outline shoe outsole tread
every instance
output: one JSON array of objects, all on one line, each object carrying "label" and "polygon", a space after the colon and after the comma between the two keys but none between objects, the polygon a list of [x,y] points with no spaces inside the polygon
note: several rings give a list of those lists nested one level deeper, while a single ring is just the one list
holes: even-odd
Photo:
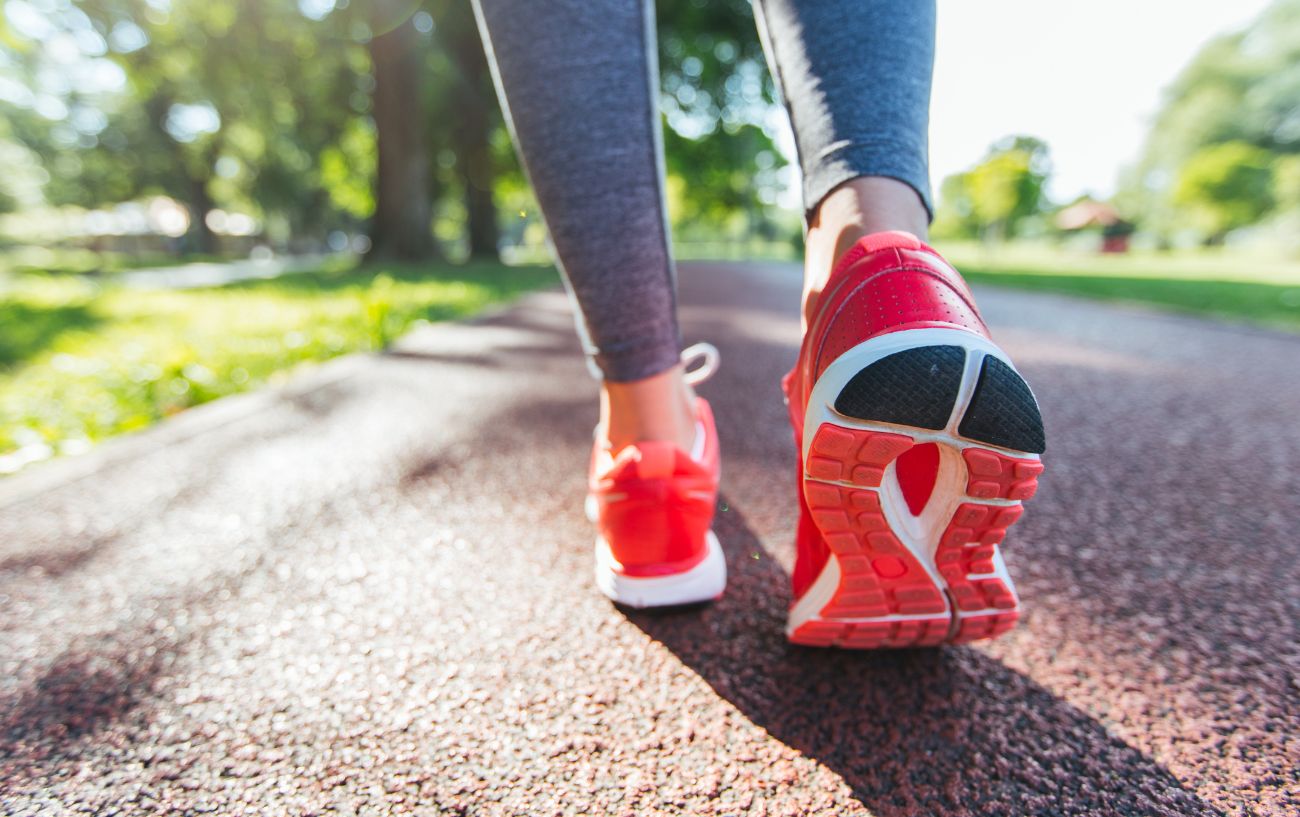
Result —
[{"label": "shoe outsole tread", "polygon": [[[844,422],[824,422],[813,432],[804,463],[803,492],[811,516],[831,551],[834,571],[820,578],[837,582],[821,609],[788,632],[792,643],[853,648],[916,647],[994,638],[1012,628],[1019,618],[1019,600],[998,551],[1010,527],[1022,516],[1022,503],[1034,495],[1043,466],[1037,455],[1044,449],[1041,417],[1032,393],[1012,367],[994,355],[986,353],[956,434],[945,431],[960,394],[967,350],[957,345],[923,345],[882,357],[848,380],[834,404]],[[919,545],[909,548],[903,540],[918,541],[901,530],[897,519],[908,510],[882,484],[893,462],[920,443],[934,443],[948,450],[945,467],[964,471],[943,496],[931,496],[944,516],[934,518]]]},{"label": "shoe outsole tread", "polygon": [[964,437],[1002,447],[1032,453],[1042,454],[1046,448],[1042,421],[1038,406],[1027,384],[1011,367],[997,357],[987,356],[983,359],[980,376],[959,428],[959,433]]},{"label": "shoe outsole tread", "polygon": [[836,399],[835,408],[840,414],[862,420],[884,422],[935,430],[944,428],[950,416],[963,376],[965,352],[961,347],[936,345],[914,348],[887,356],[864,368],[847,383]]}]

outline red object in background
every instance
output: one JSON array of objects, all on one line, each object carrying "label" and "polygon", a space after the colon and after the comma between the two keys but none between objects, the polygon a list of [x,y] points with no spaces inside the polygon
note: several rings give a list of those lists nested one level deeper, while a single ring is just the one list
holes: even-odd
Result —
[{"label": "red object in background", "polygon": [[1126,253],[1129,248],[1129,237],[1126,233],[1125,235],[1115,235],[1103,236],[1102,249],[1102,253]]}]

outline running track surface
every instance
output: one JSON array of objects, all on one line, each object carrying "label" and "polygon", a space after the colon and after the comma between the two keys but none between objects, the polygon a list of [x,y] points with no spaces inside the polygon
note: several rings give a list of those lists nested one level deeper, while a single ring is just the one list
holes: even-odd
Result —
[{"label": "running track surface", "polygon": [[1006,549],[1027,610],[1019,630],[988,646],[859,654],[788,647],[782,635],[792,554],[794,451],[776,381],[796,355],[798,274],[791,265],[683,265],[686,340],[709,339],[722,348],[722,371],[701,390],[715,405],[725,462],[718,526],[732,576],[726,597],[709,609],[667,614],[621,613],[596,593],[591,577],[591,532],[581,510],[596,388],[580,361],[564,297],[545,292],[476,325],[436,325],[406,338],[392,354],[344,359],[279,388],[201,408],[140,436],[0,482],[0,812],[18,814],[854,815],[1293,814],[1300,810],[1297,623],[1300,618],[1300,338],[1058,298],[997,291],[980,292],[989,323],[1040,396],[1048,428],[1047,477]]}]

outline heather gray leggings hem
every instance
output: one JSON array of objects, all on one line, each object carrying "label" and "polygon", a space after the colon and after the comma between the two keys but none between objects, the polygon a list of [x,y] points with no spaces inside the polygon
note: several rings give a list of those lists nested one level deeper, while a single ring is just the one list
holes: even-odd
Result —
[{"label": "heather gray leggings hem", "polygon": [[837,187],[853,179],[867,176],[895,178],[914,188],[931,218],[933,214],[928,162],[929,101],[934,54],[935,0],[752,0],[766,57],[792,125],[800,160],[805,217],[808,221],[821,201]]},{"label": "heather gray leggings hem", "polygon": [[806,204],[805,219],[809,223],[820,202],[836,188],[854,179],[868,176],[891,178],[909,185],[917,193],[931,220],[933,213],[928,176],[928,168],[923,151],[918,153],[916,146],[876,141],[868,143],[850,143],[836,149],[822,157],[815,157],[802,164],[806,165],[802,181],[803,200]]},{"label": "heather gray leggings hem", "polygon": [[[547,224],[557,262],[576,307],[578,328],[595,375],[615,382],[634,381],[663,372],[678,363],[681,344],[675,289],[676,281],[663,196],[663,158],[652,0],[474,0],[475,10],[506,119]],[[805,208],[809,213],[834,188],[858,176],[884,176],[910,184],[930,209],[927,155],[928,107],[933,56],[934,0],[754,0],[765,52],[792,123],[802,171]]]}]

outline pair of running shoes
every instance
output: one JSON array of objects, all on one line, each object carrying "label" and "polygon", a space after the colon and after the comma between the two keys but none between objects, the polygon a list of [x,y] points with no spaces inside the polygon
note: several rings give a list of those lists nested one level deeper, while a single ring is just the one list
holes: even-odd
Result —
[{"label": "pair of running shoes", "polygon": [[[838,261],[807,329],[795,367],[782,381],[798,451],[799,516],[787,636],[795,644],[852,648],[929,646],[995,637],[1015,626],[1020,602],[999,548],[1037,486],[1045,443],[1039,408],[1032,393],[1004,352],[992,340],[964,280],[937,252],[908,233],[886,232],[864,237]],[[637,608],[689,605],[720,597],[727,581],[724,554],[712,527],[721,470],[717,435],[709,404],[697,396],[695,441],[690,452],[668,442],[642,442],[614,451],[598,432],[591,462],[587,511],[597,527],[596,582],[601,591],[618,603]],[[684,361],[703,354],[705,363],[687,376],[696,383],[717,368],[716,350],[704,344],[684,351]]]}]

